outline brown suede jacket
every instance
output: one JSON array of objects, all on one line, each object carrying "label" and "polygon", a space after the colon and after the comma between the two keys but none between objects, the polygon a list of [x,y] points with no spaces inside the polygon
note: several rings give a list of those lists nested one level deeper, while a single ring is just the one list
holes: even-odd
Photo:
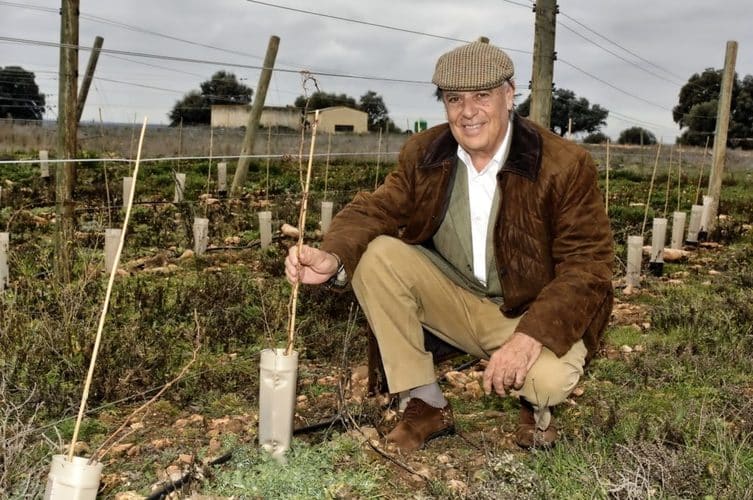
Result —
[{"label": "brown suede jacket", "polygon": [[[598,184],[595,164],[587,151],[524,118],[514,116],[509,156],[497,175],[501,196],[494,231],[495,256],[504,298],[501,312],[511,318],[525,313],[517,329],[536,339],[560,357],[582,337],[591,358],[598,348],[612,309],[613,291],[611,282],[613,261],[613,239]],[[333,220],[321,248],[340,256],[350,277],[370,241],[380,235],[396,236],[409,244],[423,244],[429,242],[445,216],[457,163],[457,144],[446,123],[411,137],[401,150],[398,167],[374,193],[359,193]]]}]

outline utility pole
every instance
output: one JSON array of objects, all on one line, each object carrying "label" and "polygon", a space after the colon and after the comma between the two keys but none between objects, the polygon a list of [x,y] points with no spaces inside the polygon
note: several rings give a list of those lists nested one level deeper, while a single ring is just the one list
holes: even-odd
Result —
[{"label": "utility pole", "polygon": [[241,189],[247,178],[250,161],[249,155],[253,153],[256,133],[258,128],[269,84],[273,70],[280,41],[279,37],[273,35],[270,38],[263,65],[246,129],[241,151],[241,156],[238,161],[230,193],[231,197],[237,197],[240,193]]},{"label": "utility pole", "polygon": [[536,123],[546,128],[550,128],[552,98],[553,66],[556,56],[555,47],[556,15],[559,11],[555,0],[537,0],[533,9],[535,13],[535,32],[531,86],[531,94],[530,119]]},{"label": "utility pole", "polygon": [[726,146],[729,124],[732,89],[734,81],[737,50],[737,41],[728,41],[726,45],[725,60],[718,106],[712,157],[712,167],[708,187],[708,195],[713,198],[709,214],[709,232],[715,228],[718,210],[723,172],[726,160]]},{"label": "utility pole", "polygon": [[100,36],[96,36],[89,59],[88,65],[86,71],[79,93],[77,101],[77,123],[80,123],[81,118],[85,105],[92,79],[95,71],[99,56],[103,43],[103,38]]},{"label": "utility pole", "polygon": [[[59,159],[75,159],[77,152],[77,127],[76,110],[78,67],[79,21],[79,0],[62,0],[61,15],[59,74],[58,128],[57,152]],[[57,221],[55,266],[58,278],[65,283],[70,282],[73,258],[73,235],[74,231],[73,192],[76,174],[76,166],[74,162],[57,163],[56,174],[56,217]]]}]

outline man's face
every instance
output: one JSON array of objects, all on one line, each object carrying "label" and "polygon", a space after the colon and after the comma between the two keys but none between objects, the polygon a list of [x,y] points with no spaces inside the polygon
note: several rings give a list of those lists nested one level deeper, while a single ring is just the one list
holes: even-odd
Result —
[{"label": "man's face", "polygon": [[453,135],[459,144],[469,153],[475,164],[477,160],[483,164],[477,165],[480,169],[489,161],[501,144],[506,134],[514,96],[514,89],[511,83],[506,83],[501,86],[487,90],[467,92],[443,91],[443,99],[450,128]]}]

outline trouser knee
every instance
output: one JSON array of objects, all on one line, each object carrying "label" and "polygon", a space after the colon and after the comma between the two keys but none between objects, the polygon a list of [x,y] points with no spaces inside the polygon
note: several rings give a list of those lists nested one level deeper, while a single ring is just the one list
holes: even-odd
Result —
[{"label": "trouser knee", "polygon": [[351,282],[354,289],[358,294],[359,288],[366,287],[373,285],[376,279],[383,280],[386,276],[386,266],[391,263],[395,263],[394,253],[403,250],[400,248],[408,246],[399,239],[387,236],[379,236],[370,242],[366,250],[362,255],[354,272]]},{"label": "trouser knee", "polygon": [[534,366],[526,380],[520,394],[531,403],[539,407],[548,406],[554,406],[564,401],[574,389],[583,373],[583,367],[577,363],[572,363],[556,357],[552,354],[550,359],[544,359],[543,366]]}]

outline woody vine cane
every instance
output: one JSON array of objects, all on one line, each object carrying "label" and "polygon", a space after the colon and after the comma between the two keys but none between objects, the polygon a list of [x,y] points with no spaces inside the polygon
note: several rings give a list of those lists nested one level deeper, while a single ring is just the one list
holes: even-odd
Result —
[{"label": "woody vine cane", "polygon": [[[298,359],[298,352],[293,349],[295,338],[295,324],[299,281],[293,284],[289,305],[289,316],[287,345],[285,349],[264,349],[261,353],[260,361],[259,404],[259,422],[258,439],[261,447],[279,461],[285,463],[284,453],[289,449],[292,437],[296,394],[296,383]],[[300,253],[303,243],[308,202],[309,189],[318,120],[318,111],[316,111],[312,128],[312,135],[307,170],[303,190],[298,227],[299,233],[296,252]]]},{"label": "woody vine cane", "polygon": [[[309,189],[317,130],[319,118],[319,110],[316,109],[312,128],[311,141],[305,181],[302,197],[301,208],[299,217],[298,230],[299,234],[297,244],[297,253],[300,255],[303,243],[309,193]],[[300,285],[300,281],[297,279],[293,286],[289,310],[290,314],[290,318],[288,328],[288,341],[285,355],[289,356],[293,348],[295,337],[295,324],[297,304],[297,298]],[[298,271],[300,274],[300,262]]]}]

